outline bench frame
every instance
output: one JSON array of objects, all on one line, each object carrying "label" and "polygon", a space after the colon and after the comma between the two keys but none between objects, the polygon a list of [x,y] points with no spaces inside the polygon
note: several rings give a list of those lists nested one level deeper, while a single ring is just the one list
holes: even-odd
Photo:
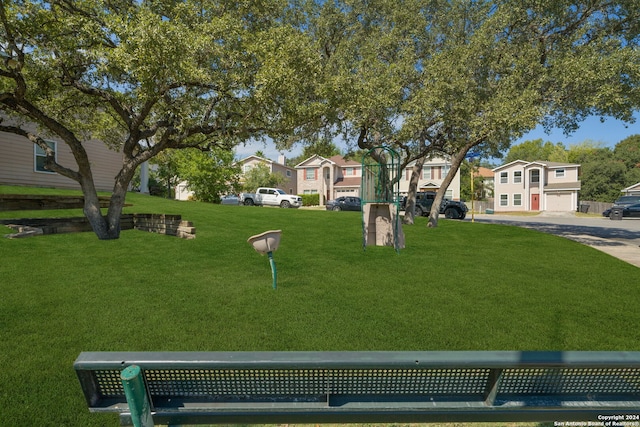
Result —
[{"label": "bench frame", "polygon": [[91,412],[119,412],[122,425],[143,425],[135,408],[143,406],[143,402],[128,402],[122,379],[123,370],[129,366],[140,367],[142,395],[147,399],[154,422],[161,424],[266,423],[343,423],[442,422],[599,421],[608,416],[621,416],[623,420],[638,421],[640,416],[640,352],[516,352],[512,351],[406,352],[365,351],[361,352],[82,352],[73,364]]}]

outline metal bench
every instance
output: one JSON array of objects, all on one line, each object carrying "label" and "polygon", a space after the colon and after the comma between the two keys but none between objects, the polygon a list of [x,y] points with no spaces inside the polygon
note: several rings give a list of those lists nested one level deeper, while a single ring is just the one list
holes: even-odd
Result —
[{"label": "metal bench", "polygon": [[[640,414],[640,352],[372,352],[82,352],[73,364],[91,412],[119,412],[122,425],[148,426],[154,424],[276,423],[425,422],[585,421],[621,420],[638,422]],[[145,415],[145,404],[152,415]]]}]

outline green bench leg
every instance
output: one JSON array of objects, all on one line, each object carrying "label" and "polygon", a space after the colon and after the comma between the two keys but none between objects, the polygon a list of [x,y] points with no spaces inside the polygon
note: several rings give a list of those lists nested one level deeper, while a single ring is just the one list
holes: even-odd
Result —
[{"label": "green bench leg", "polygon": [[140,367],[136,365],[130,365],[121,372],[121,378],[123,385],[126,398],[129,408],[131,414],[131,418],[135,427],[153,427],[154,423],[151,414],[150,405]]}]

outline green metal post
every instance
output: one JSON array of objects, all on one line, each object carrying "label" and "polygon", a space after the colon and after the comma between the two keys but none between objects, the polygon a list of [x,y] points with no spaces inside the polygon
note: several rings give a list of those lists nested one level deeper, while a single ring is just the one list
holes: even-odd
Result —
[{"label": "green metal post", "polygon": [[153,427],[154,425],[150,409],[150,405],[140,367],[136,365],[130,365],[121,372],[121,380],[123,385],[126,398],[131,415],[132,422],[135,427]]},{"label": "green metal post", "polygon": [[277,289],[277,272],[275,262],[271,251],[270,250],[267,254],[269,259],[272,272],[273,282],[273,289]]}]

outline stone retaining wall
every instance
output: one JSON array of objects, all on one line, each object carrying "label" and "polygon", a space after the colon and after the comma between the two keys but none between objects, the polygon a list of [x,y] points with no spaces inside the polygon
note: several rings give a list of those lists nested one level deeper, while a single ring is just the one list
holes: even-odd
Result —
[{"label": "stone retaining wall", "polygon": [[[0,223],[14,229],[18,233],[6,235],[5,237],[12,238],[26,237],[41,234],[55,234],[76,232],[93,231],[86,217],[75,217],[73,218],[37,218],[3,219]],[[133,229],[175,236],[186,239],[194,239],[196,230],[192,222],[182,220],[180,215],[152,214],[122,214],[121,219],[121,230]]]}]

